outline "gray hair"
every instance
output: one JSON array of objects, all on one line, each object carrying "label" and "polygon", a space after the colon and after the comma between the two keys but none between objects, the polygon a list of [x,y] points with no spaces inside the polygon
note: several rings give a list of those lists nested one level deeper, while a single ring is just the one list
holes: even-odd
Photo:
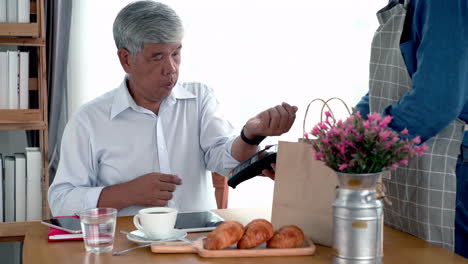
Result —
[{"label": "gray hair", "polygon": [[146,43],[174,43],[181,42],[183,37],[183,25],[178,15],[168,6],[162,3],[151,1],[138,1],[129,4],[120,11],[115,20],[113,26],[113,33],[115,42],[118,49],[125,48],[135,57]]}]

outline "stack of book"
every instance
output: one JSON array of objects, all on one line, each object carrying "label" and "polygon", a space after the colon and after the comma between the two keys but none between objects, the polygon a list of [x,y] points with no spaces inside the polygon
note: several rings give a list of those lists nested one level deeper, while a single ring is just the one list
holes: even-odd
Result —
[{"label": "stack of book", "polygon": [[12,46],[5,51],[0,50],[0,109],[29,109],[29,52],[19,51]]},{"label": "stack of book", "polygon": [[[29,94],[28,86],[29,78],[29,52],[18,51],[18,47],[11,47],[3,48],[0,51],[0,109],[29,109],[29,104],[28,96]],[[30,0],[0,0],[0,23],[30,23]]]},{"label": "stack of book", "polygon": [[16,222],[40,220],[42,216],[41,210],[42,206],[42,187],[41,183],[42,175],[42,155],[39,148],[26,148],[26,153],[17,153],[12,156],[0,156],[0,222]]},{"label": "stack of book", "polygon": [[4,22],[13,23],[30,23],[30,0],[0,0],[0,23]]}]

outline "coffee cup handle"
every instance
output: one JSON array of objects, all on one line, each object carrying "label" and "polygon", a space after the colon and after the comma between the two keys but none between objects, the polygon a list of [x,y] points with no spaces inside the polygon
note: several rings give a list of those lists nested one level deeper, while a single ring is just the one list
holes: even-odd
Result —
[{"label": "coffee cup handle", "polygon": [[137,214],[135,215],[134,216],[133,221],[135,226],[138,229],[143,232],[143,227],[140,225],[139,220],[139,215]]}]

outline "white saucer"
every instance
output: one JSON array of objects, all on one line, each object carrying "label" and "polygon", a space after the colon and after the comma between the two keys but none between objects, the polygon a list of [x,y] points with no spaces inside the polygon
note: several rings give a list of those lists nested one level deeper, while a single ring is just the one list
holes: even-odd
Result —
[{"label": "white saucer", "polygon": [[[174,229],[171,233],[171,234],[164,238],[163,241],[174,241],[179,240],[177,239],[182,238],[186,237],[187,233],[187,232],[178,229]],[[144,240],[133,237],[129,235],[127,235],[127,239],[131,241],[136,243],[143,244],[162,241],[163,240],[157,239],[159,240]],[[129,233],[143,237],[147,237],[142,231],[138,230],[135,230]]]}]

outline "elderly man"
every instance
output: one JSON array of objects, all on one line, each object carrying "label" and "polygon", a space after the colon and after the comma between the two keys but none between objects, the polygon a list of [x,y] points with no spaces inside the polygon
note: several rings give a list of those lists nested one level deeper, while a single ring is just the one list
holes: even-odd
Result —
[{"label": "elderly man", "polygon": [[129,215],[137,213],[139,209],[152,206],[168,206],[177,208],[181,211],[211,209],[216,207],[209,170],[224,174],[257,151],[259,142],[266,136],[278,136],[288,131],[294,122],[297,108],[286,103],[267,109],[247,121],[239,136],[228,121],[224,119],[219,110],[219,105],[210,88],[200,83],[178,81],[178,77],[182,46],[183,28],[178,16],[169,6],[151,1],[138,1],[130,4],[120,11],[114,23],[113,30],[119,60],[126,73],[125,79],[119,87],[84,105],[70,120],[64,132],[62,143],[61,158],[55,179],[49,190],[49,202],[53,215],[70,215],[86,208],[101,207],[113,207],[119,209],[119,215]]}]

